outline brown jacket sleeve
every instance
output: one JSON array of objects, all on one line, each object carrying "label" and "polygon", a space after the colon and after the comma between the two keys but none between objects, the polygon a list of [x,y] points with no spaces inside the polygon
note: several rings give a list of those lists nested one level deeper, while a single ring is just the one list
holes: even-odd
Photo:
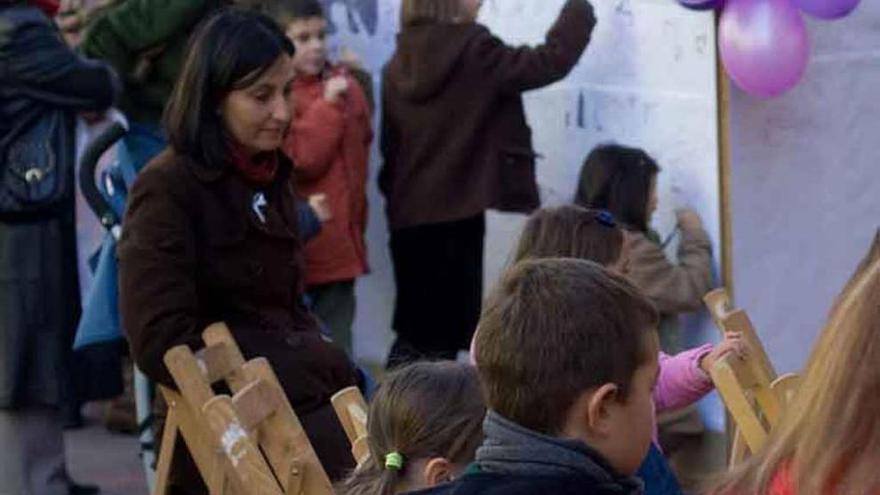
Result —
[{"label": "brown jacket sleeve", "polygon": [[476,40],[471,55],[483,63],[488,77],[494,79],[503,91],[521,92],[546,86],[564,78],[578,62],[587,45],[596,22],[592,5],[586,0],[568,0],[561,11],[555,23],[546,35],[544,44],[536,47],[509,47],[503,41],[487,32]]},{"label": "brown jacket sleeve", "polygon": [[389,94],[389,85],[386,78],[381,86],[381,106],[382,112],[380,122],[379,148],[383,162],[379,172],[377,181],[379,190],[386,200],[387,200],[391,192],[393,184],[392,179],[396,171],[395,169],[398,157],[398,148],[400,140],[399,130],[390,115],[389,106],[392,97]]},{"label": "brown jacket sleeve", "polygon": [[660,245],[649,239],[642,233],[628,233],[629,255],[629,277],[652,301],[661,313],[668,314],[696,311],[702,307],[702,298],[713,286],[711,267],[711,243],[707,234],[702,228],[694,230],[682,230],[677,264],[669,261]]},{"label": "brown jacket sleeve", "polygon": [[163,362],[165,352],[178,345],[187,344],[196,350],[201,344],[196,315],[197,295],[195,284],[195,238],[180,181],[175,179],[168,169],[148,166],[137,179],[131,192],[124,223],[123,234],[118,246],[120,293],[120,304],[123,327],[127,332],[134,361],[149,378],[166,385],[173,385],[173,381]]}]

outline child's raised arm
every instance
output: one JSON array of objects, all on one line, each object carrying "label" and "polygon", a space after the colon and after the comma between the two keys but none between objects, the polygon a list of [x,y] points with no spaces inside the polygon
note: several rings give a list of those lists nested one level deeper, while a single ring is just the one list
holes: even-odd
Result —
[{"label": "child's raised arm", "polygon": [[717,360],[731,352],[735,352],[739,355],[745,355],[747,350],[740,333],[726,333],[723,341],[715,346],[708,344],[684,351],[674,356],[670,356],[661,352],[659,360],[660,368],[660,373],[653,392],[653,397],[657,412],[661,412],[685,407],[700,399],[712,390],[714,386],[709,376],[709,371]]},{"label": "child's raised arm", "polygon": [[520,92],[546,86],[564,78],[576,65],[587,45],[596,22],[592,5],[585,0],[568,0],[559,15],[555,23],[546,35],[544,44],[536,47],[511,47],[495,36],[487,35],[481,38],[472,49],[474,58],[483,62],[488,77],[493,78],[502,89],[511,92]]}]

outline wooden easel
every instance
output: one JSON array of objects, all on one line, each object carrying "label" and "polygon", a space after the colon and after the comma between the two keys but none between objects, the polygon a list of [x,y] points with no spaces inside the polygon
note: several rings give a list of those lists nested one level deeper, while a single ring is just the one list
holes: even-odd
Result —
[{"label": "wooden easel", "polygon": [[367,442],[367,404],[358,387],[349,387],[337,393],[331,398],[331,402],[352,446],[352,454],[359,467],[369,456],[369,448]]},{"label": "wooden easel", "polygon": [[[731,464],[735,464],[742,460],[749,451],[754,452],[763,445],[771,429],[779,423],[782,411],[791,401],[799,386],[799,376],[795,374],[777,376],[751,322],[743,310],[732,310],[729,296],[725,290],[719,289],[706,295],[704,300],[721,331],[740,331],[749,344],[752,355],[744,362],[732,357],[719,361],[712,371],[712,377],[728,409],[738,426],[731,453]],[[868,264],[880,258],[880,228],[868,252],[856,272],[861,272]],[[852,279],[843,292],[850,290]]]},{"label": "wooden easel", "polygon": [[[157,468],[155,495],[165,495],[168,487],[168,476],[177,437],[181,435],[211,495],[332,495],[332,486],[282,388],[267,360],[260,358],[245,361],[226,324],[218,323],[207,328],[202,335],[207,347],[195,354],[186,346],[175,347],[166,353],[164,361],[179,391],[159,387],[169,407]],[[211,385],[223,381],[235,395],[215,395]]]},{"label": "wooden easel", "polygon": [[750,318],[744,310],[732,308],[729,295],[724,288],[713,290],[704,297],[704,302],[717,326],[722,333],[735,332],[742,334],[743,339],[754,356],[756,365],[760,367],[760,373],[770,381],[777,379],[777,374]]},{"label": "wooden easel", "polygon": [[726,356],[718,361],[709,373],[726,407],[737,426],[731,450],[730,466],[740,463],[750,451],[755,452],[764,444],[771,429],[778,423],[785,405],[789,403],[797,388],[798,376],[793,374],[778,376],[750,319],[744,310],[732,308],[726,289],[717,289],[704,296],[704,301],[721,332],[739,332],[750,350],[745,359],[732,355]]}]

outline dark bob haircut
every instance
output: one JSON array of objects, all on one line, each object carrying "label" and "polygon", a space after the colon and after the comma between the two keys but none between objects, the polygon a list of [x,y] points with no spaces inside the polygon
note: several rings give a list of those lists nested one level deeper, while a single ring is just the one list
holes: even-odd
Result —
[{"label": "dark bob haircut", "polygon": [[283,55],[293,56],[295,50],[293,44],[270,18],[257,12],[231,8],[222,10],[202,23],[191,40],[184,66],[165,110],[164,125],[172,148],[178,153],[189,157],[206,167],[223,167],[227,165],[228,155],[223,119],[219,112],[222,102],[230,92],[246,88],[254,83]]},{"label": "dark bob haircut", "polygon": [[648,232],[648,207],[652,183],[660,169],[654,159],[641,149],[612,144],[597,146],[587,157],[582,167],[574,200],[578,206],[609,211],[616,218],[631,228],[644,232]]}]

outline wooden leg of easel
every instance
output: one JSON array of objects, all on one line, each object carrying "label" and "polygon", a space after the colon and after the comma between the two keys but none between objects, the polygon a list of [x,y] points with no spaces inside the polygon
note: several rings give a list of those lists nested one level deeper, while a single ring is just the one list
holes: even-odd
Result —
[{"label": "wooden leg of easel", "polygon": [[745,442],[745,440],[738,428],[736,428],[730,455],[729,467],[732,468],[741,463],[747,456],[748,452],[748,448]]},{"label": "wooden leg of easel", "polygon": [[168,488],[168,479],[175,446],[178,436],[178,423],[176,410],[170,406],[165,422],[160,451],[158,457],[155,482],[154,495],[166,495]]},{"label": "wooden leg of easel", "polygon": [[210,476],[206,483],[208,487],[210,495],[228,495],[228,493],[232,493],[235,491],[228,491],[225,483],[226,479],[226,466],[222,454],[218,452],[212,459],[212,467],[210,472]]}]

